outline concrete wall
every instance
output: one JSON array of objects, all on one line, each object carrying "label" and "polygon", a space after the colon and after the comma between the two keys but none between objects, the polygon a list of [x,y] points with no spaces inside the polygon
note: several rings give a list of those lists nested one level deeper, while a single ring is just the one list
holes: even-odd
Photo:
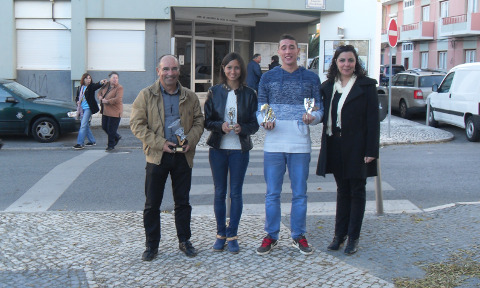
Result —
[{"label": "concrete wall", "polygon": [[[309,26],[308,23],[283,23],[261,22],[257,22],[255,27],[253,29],[253,42],[278,42],[282,34],[286,33],[290,34],[296,38],[299,43],[309,43],[308,35],[309,37],[308,30]],[[273,34],[272,31],[276,31]]]}]

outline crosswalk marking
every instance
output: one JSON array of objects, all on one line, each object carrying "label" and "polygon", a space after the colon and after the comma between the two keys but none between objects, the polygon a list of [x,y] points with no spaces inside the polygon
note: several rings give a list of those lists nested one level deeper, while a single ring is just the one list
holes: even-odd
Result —
[{"label": "crosswalk marking", "polygon": [[4,210],[8,212],[42,212],[47,211],[64,192],[85,169],[94,162],[109,154],[101,150],[89,150],[73,158],[58,165],[43,177],[33,186],[17,200]]},{"label": "crosswalk marking", "polygon": [[[418,213],[423,211],[408,200],[383,200],[384,213]],[[307,215],[335,215],[336,207],[336,202],[309,202],[307,206]],[[265,215],[265,204],[243,204],[243,215]],[[213,215],[213,205],[196,205],[192,207],[192,215]],[[376,205],[375,201],[367,201],[366,208],[366,213],[376,213]],[[281,210],[283,216],[290,214],[291,203],[281,203]]]},{"label": "crosswalk marking", "polygon": [[[307,193],[327,193],[336,192],[337,187],[335,182],[318,182],[308,181],[307,186]],[[214,184],[192,184],[190,195],[214,195]],[[263,181],[262,183],[258,183],[250,184],[245,183],[243,186],[243,194],[264,194],[266,191],[266,185]],[[395,190],[391,185],[386,182],[382,181],[382,191],[391,191]],[[374,181],[368,181],[366,187],[366,191],[375,191],[375,185]],[[291,193],[290,183],[284,183],[282,187],[282,193]]]}]

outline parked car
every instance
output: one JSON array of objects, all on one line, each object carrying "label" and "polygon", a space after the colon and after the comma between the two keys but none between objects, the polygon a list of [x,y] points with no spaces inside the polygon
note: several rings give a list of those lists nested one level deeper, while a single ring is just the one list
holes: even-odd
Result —
[{"label": "parked car", "polygon": [[[388,85],[389,80],[390,76],[390,64],[386,64],[388,65],[383,65],[383,69],[380,73],[380,85],[384,85],[384,86]],[[393,76],[401,72],[405,71],[405,69],[403,65],[392,64],[392,74]]]},{"label": "parked car", "polygon": [[0,79],[0,134],[24,134],[33,136],[38,142],[52,142],[56,140],[60,134],[79,131],[80,121],[76,119],[76,105],[72,102],[45,99],[45,96],[41,96],[24,86],[14,81],[8,80]]},{"label": "parked car", "polygon": [[451,69],[445,77],[440,86],[436,85],[432,88],[434,92],[429,95],[428,102],[430,106],[427,118],[429,126],[436,126],[441,122],[460,127],[465,129],[466,137],[468,140],[474,142],[480,140],[480,63],[461,64]]},{"label": "parked car", "polygon": [[[414,113],[424,113],[426,110],[426,101],[427,97],[432,91],[432,86],[435,84],[440,84],[446,74],[442,72],[434,72],[418,70],[410,70],[408,71],[402,72],[395,75],[392,80],[391,95],[391,102],[392,110],[399,111],[402,118],[409,119]],[[378,86],[378,93],[388,95],[389,91],[388,86]]]}]

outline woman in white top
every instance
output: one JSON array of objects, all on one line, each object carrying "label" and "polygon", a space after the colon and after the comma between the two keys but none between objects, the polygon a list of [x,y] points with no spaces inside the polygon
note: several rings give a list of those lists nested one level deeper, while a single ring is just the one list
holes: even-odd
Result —
[{"label": "woman in white top", "polygon": [[[250,136],[258,131],[259,126],[256,119],[257,99],[255,91],[245,85],[246,71],[244,62],[238,53],[230,53],[223,58],[220,74],[221,84],[215,85],[209,89],[204,108],[205,116],[205,128],[211,132],[207,142],[210,147],[209,154],[209,159],[213,177],[215,192],[214,209],[217,225],[217,233],[216,240],[213,246],[213,251],[223,251],[228,240],[228,252],[238,253],[239,249],[237,232],[243,208],[242,191],[244,179],[249,161],[249,152],[253,147]],[[230,196],[231,200],[229,225],[226,224],[226,208],[227,178],[230,173]]]}]

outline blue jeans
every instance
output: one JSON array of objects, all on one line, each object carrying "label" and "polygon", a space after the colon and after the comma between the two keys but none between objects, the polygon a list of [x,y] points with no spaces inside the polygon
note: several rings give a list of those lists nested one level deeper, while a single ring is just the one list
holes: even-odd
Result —
[{"label": "blue jeans", "polygon": [[[249,160],[249,151],[218,149],[210,148],[209,153],[209,160],[213,177],[215,194],[214,199],[214,209],[217,225],[217,235],[229,237],[237,236],[238,228],[243,208],[243,203],[242,192],[244,180]],[[226,225],[226,207],[227,183],[227,177],[229,171],[230,173],[230,196],[231,200],[230,213],[230,221],[228,227]]]},{"label": "blue jeans", "polygon": [[307,193],[307,181],[309,173],[310,153],[292,153],[270,152],[264,152],[264,175],[267,186],[267,190],[265,198],[265,210],[266,214],[265,231],[274,239],[278,239],[279,235],[281,218],[281,203],[280,199],[284,177],[287,167],[288,169],[292,192],[292,200],[290,220],[291,228],[291,237],[294,239],[306,233]]},{"label": "blue jeans", "polygon": [[90,109],[84,109],[83,111],[83,115],[81,121],[81,126],[78,135],[77,140],[77,144],[81,145],[85,145],[84,144],[85,137],[87,137],[89,142],[93,143],[97,142],[96,141],[90,128],[90,119],[92,115],[92,113]]}]

